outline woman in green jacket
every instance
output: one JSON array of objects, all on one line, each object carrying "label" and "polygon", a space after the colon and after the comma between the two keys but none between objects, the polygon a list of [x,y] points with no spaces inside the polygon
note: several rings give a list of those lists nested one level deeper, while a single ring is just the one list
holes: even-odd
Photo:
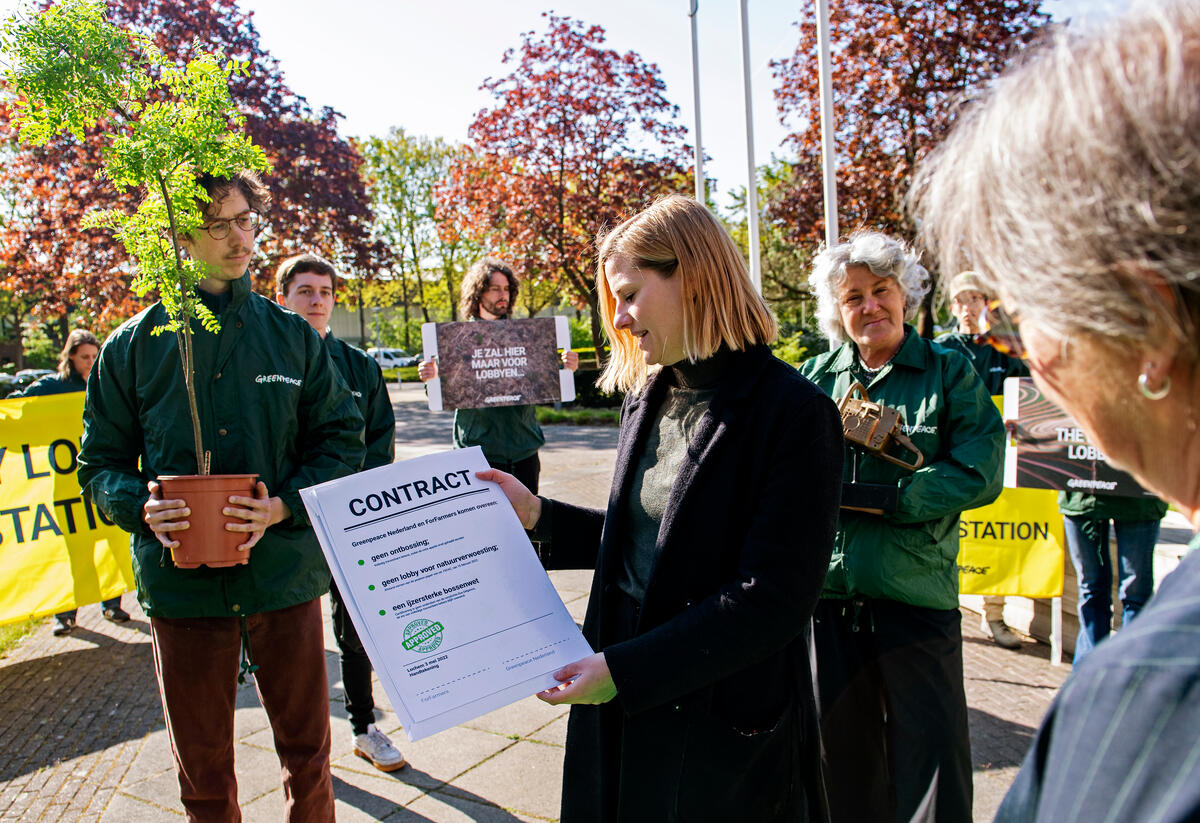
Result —
[{"label": "woman in green jacket", "polygon": [[974,368],[962,355],[920,337],[905,321],[914,315],[929,287],[928,275],[905,245],[876,232],[861,232],[817,255],[810,283],[818,298],[818,317],[827,336],[841,347],[803,363],[801,372],[837,400],[856,382],[865,387],[871,400],[899,410],[903,430],[924,457],[915,471],[854,450],[848,454],[844,478],[894,488],[896,502],[881,512],[842,509],[829,570],[814,618],[818,691],[831,815],[833,821],[971,821],[972,776],[962,664],[957,562],[959,512],[993,501],[1000,491],[1004,430],[1002,421]]}]

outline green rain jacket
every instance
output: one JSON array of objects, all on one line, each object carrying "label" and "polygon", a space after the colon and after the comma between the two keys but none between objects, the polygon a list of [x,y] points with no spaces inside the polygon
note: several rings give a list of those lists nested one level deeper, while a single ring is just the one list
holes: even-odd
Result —
[{"label": "green rain jacket", "polygon": [[372,357],[336,338],[330,331],[324,338],[324,346],[339,374],[347,385],[364,420],[365,457],[362,467],[365,470],[391,464],[394,460],[395,450],[395,416],[380,366]]},{"label": "green rain jacket", "polygon": [[1136,498],[1099,495],[1079,491],[1067,492],[1063,491],[1058,494],[1058,510],[1065,515],[1097,519],[1137,522],[1151,520],[1162,520],[1168,509],[1167,503],[1150,495]]},{"label": "green rain jacket", "polygon": [[40,378],[21,391],[10,394],[10,398],[46,396],[86,391],[86,384],[80,375],[73,371],[65,377],[56,374],[44,376]]},{"label": "green rain jacket", "polygon": [[936,343],[960,352],[970,361],[983,381],[988,392],[993,396],[1003,394],[1004,380],[1008,377],[1016,377],[1029,376],[1029,370],[1020,359],[1004,355],[990,346],[976,343],[973,335],[959,332],[954,332],[941,335],[935,339]]},{"label": "green rain jacket", "polygon": [[139,602],[149,616],[170,618],[240,616],[288,607],[312,600],[327,591],[331,577],[299,496],[299,489],[351,474],[363,463],[362,417],[316,334],[304,319],[251,292],[249,274],[232,284],[232,298],[220,315],[221,331],[215,336],[193,323],[198,402],[205,448],[212,451],[212,473],[257,473],[271,495],[280,496],[292,512],[290,520],[271,526],[251,551],[249,564],[227,568],[178,569],[141,517],[148,496],[147,481],[160,475],[196,473],[192,431],[175,335],[151,333],[168,319],[161,304],[154,304],[119,327],[104,344],[92,374],[84,410],[84,431],[79,459],[79,481],[85,493],[119,526],[130,533]]},{"label": "green rain jacket", "polygon": [[536,407],[532,405],[522,405],[455,410],[453,440],[455,448],[464,448],[477,445],[481,447],[490,464],[516,462],[533,456],[546,441],[536,417]]},{"label": "green rain jacket", "polygon": [[800,371],[838,401],[856,379],[866,385],[871,400],[900,409],[905,432],[924,455],[924,465],[914,472],[871,456],[848,452],[843,477],[850,480],[853,460],[858,460],[858,481],[896,485],[900,488],[898,509],[882,516],[842,510],[822,598],[884,598],[932,609],[958,608],[958,520],[961,511],[992,502],[1001,491],[1004,430],[1002,420],[977,373],[962,355],[922,338],[908,325],[905,339],[895,357],[869,384],[860,377],[855,346],[851,343],[802,363]]}]

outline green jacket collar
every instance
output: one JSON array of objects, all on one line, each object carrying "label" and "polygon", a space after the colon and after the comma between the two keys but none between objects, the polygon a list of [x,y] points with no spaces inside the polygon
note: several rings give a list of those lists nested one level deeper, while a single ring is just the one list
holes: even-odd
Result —
[{"label": "green jacket collar", "polygon": [[[916,369],[928,369],[932,364],[928,347],[923,345],[920,336],[912,326],[906,323],[904,327],[906,335],[900,349],[892,360],[892,365],[900,365]],[[843,372],[848,371],[856,364],[857,349],[853,341],[847,341],[837,351],[829,371]]]},{"label": "green jacket collar", "polygon": [[248,270],[237,280],[231,283],[232,293],[231,308],[238,309],[245,303],[252,291],[251,277]]},{"label": "green jacket collar", "polygon": [[[232,281],[230,285],[229,300],[228,304],[217,302],[222,307],[220,313],[230,310],[238,310],[247,300],[252,292],[251,276],[247,270],[238,280]],[[212,301],[222,301],[225,293],[215,294],[207,292],[196,285],[196,294],[202,298],[207,293],[210,308],[214,307]]]}]

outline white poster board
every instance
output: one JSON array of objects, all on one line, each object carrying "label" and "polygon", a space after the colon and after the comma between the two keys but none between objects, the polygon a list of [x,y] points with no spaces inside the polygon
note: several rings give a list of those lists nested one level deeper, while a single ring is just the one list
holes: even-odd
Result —
[{"label": "white poster board", "polygon": [[489,468],[480,448],[476,447],[419,457],[302,490],[301,495],[338,588],[369,657],[410,740],[416,740],[474,718],[555,685],[553,671],[593,653],[550,582],[506,497],[496,484],[479,480],[474,473]]}]

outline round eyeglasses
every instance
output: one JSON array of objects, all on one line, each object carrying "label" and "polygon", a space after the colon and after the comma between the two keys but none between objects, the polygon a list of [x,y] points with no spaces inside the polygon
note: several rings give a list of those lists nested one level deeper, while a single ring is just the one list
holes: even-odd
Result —
[{"label": "round eyeglasses", "polygon": [[247,212],[230,219],[214,221],[200,227],[214,240],[221,240],[227,238],[232,230],[232,226],[236,225],[240,230],[256,234],[263,223],[262,217],[254,212]]}]

